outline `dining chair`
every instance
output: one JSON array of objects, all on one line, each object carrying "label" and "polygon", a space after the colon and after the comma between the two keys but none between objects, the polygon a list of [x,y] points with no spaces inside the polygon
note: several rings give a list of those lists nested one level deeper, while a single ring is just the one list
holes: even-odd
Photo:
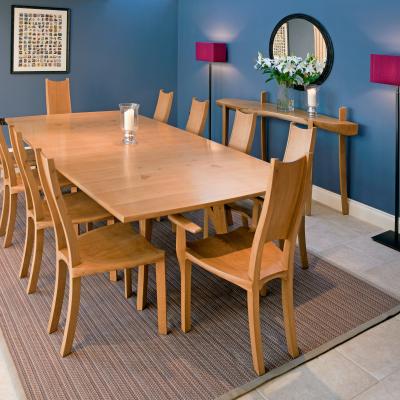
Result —
[{"label": "dining chair", "polygon": [[[10,127],[10,137],[22,179],[24,187],[26,206],[26,236],[23,256],[19,276],[23,278],[27,277],[29,272],[29,267],[32,260],[32,266],[27,291],[28,295],[36,292],[43,252],[44,238],[44,233],[46,229],[53,227],[48,205],[46,201],[42,198],[40,190],[43,186],[35,177],[34,172],[28,162],[21,133]],[[106,210],[82,192],[64,194],[64,200],[67,212],[71,219],[73,224],[76,225],[109,220],[114,218]]]},{"label": "dining chair", "polygon": [[[192,263],[219,277],[246,290],[250,339],[254,369],[258,375],[264,374],[265,370],[260,321],[260,289],[270,280],[281,279],[282,302],[286,340],[289,354],[293,357],[299,356],[296,335],[293,298],[294,256],[297,235],[305,204],[305,194],[307,175],[309,170],[306,156],[292,162],[283,162],[274,159],[271,164],[272,178],[267,188],[266,199],[263,205],[258,226],[255,232],[243,227],[239,228],[228,233],[190,242],[186,242],[186,231],[194,230],[193,223],[178,215],[168,217],[177,227],[176,250],[181,272],[181,327],[184,332],[191,330],[191,279]],[[284,240],[283,250],[275,244],[273,240]]]},{"label": "dining chair", "polygon": [[195,98],[193,98],[190,112],[186,127],[186,131],[188,131],[196,135],[203,135],[207,119],[209,108],[209,101],[200,101]]},{"label": "dining chair", "polygon": [[141,235],[134,232],[133,227],[129,224],[123,224],[119,223],[102,227],[77,236],[73,228],[72,221],[67,209],[65,199],[60,190],[54,160],[46,158],[40,149],[35,149],[40,175],[54,227],[56,239],[56,280],[52,308],[48,328],[49,333],[55,332],[58,328],[65,290],[67,270],[69,274],[69,295],[67,317],[61,351],[63,357],[71,353],[78,317],[80,301],[81,277],[100,274],[114,270],[131,269],[143,264],[155,264],[156,268],[157,301],[158,315],[158,332],[163,335],[167,334],[166,291],[165,252],[156,248]]},{"label": "dining chair", "polygon": [[168,93],[161,90],[160,90],[157,104],[153,118],[158,121],[165,123],[168,123],[172,107],[174,95],[173,91]]},{"label": "dining chair", "polygon": [[46,92],[46,106],[48,115],[57,114],[62,114],[71,113],[70,83],[69,78],[62,81],[54,81],[47,79],[45,80]]},{"label": "dining chair", "polygon": [[[254,138],[257,116],[253,113],[247,113],[237,110],[235,114],[234,122],[228,145],[227,146],[244,153],[249,154],[251,150]],[[208,207],[204,212],[203,233],[204,238],[207,238],[209,233],[209,220],[213,218],[213,214]],[[228,223],[230,224],[232,218],[230,212],[229,208],[226,209]]]},{"label": "dining chair", "polygon": [[[302,128],[292,122],[290,125],[289,133],[286,147],[283,159],[284,162],[290,162],[308,154],[310,155],[311,171],[306,192],[307,198],[312,188],[312,184],[311,180],[313,157],[315,147],[317,130],[312,125],[307,128]],[[228,209],[238,212],[242,217],[243,226],[248,226],[248,219],[251,219],[253,230],[256,227],[260,213],[260,209],[264,200],[261,196],[257,199],[247,200],[232,203],[227,206]],[[305,229],[305,213],[301,220],[299,231],[298,240],[302,266],[305,270],[309,265],[307,253]]]}]

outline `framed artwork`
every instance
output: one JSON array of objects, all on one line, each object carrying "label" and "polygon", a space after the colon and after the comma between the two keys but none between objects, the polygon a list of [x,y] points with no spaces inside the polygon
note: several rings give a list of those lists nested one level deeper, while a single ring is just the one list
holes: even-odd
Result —
[{"label": "framed artwork", "polygon": [[70,9],[37,7],[27,6],[14,6],[12,8],[11,56],[11,73],[15,74],[34,73],[69,73],[70,54]]}]

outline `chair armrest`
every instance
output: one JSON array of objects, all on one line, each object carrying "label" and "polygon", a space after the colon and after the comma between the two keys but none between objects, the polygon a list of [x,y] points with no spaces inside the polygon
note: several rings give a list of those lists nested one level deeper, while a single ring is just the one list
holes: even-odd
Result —
[{"label": "chair armrest", "polygon": [[172,215],[168,216],[168,219],[174,224],[178,226],[191,233],[196,234],[202,231],[202,228],[187,218],[180,214],[174,214],[176,215]]}]

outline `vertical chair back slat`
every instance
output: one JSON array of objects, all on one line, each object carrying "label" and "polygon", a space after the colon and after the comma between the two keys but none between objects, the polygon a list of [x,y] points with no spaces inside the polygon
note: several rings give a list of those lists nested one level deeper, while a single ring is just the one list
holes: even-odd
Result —
[{"label": "vertical chair back slat", "polygon": [[160,122],[167,123],[169,119],[172,107],[174,94],[175,93],[171,92],[167,93],[162,90],[160,90],[157,104],[154,115],[154,119]]},{"label": "vertical chair back slat", "polygon": [[284,258],[288,268],[293,268],[292,262],[296,243],[296,238],[304,208],[305,196],[305,184],[308,173],[308,160],[306,156],[292,162],[282,162],[273,158],[271,165],[272,169],[272,180],[267,192],[255,234],[252,247],[249,270],[249,277],[254,281],[258,281],[264,244],[274,240],[285,240],[284,251]]},{"label": "vertical chair back slat", "polygon": [[[4,178],[9,181],[11,186],[15,186],[17,183],[17,176],[12,158],[8,147],[5,138],[3,131],[0,135],[0,153],[4,174]],[[11,129],[11,126],[8,128]]]},{"label": "vertical chair back slat", "polygon": [[48,115],[57,114],[66,114],[72,112],[71,108],[70,87],[70,83],[69,78],[62,81],[53,81],[46,79],[46,101],[47,113]]},{"label": "vertical chair back slat", "polygon": [[290,127],[289,134],[283,161],[290,162],[296,160],[305,155],[309,153],[314,153],[316,138],[316,127],[310,127],[306,129],[298,127],[295,123],[291,122]]},{"label": "vertical chair back slat", "polygon": [[[21,175],[25,190],[25,198],[27,210],[34,211],[34,206],[31,192],[24,168],[24,161],[23,154],[22,158],[18,147],[16,135],[17,135],[15,128],[11,125],[9,129],[11,143],[13,148],[15,159]],[[25,152],[25,149],[22,150]]]},{"label": "vertical chair back slat", "polygon": [[198,135],[202,135],[204,131],[207,119],[209,107],[209,100],[203,102],[199,101],[195,98],[193,98],[190,112],[186,127],[186,130],[194,134]]},{"label": "vertical chair back slat", "polygon": [[250,153],[252,147],[256,125],[256,115],[252,113],[245,113],[237,109],[229,143],[229,147],[233,148],[244,153]]},{"label": "vertical chair back slat", "polygon": [[68,216],[67,211],[60,187],[54,161],[53,159],[47,159],[40,149],[35,150],[37,164],[42,187],[46,197],[48,204],[54,227],[56,236],[57,248],[59,251],[66,250],[69,258],[68,262],[73,267],[80,264],[80,257],[77,242],[77,237],[70,217]]}]

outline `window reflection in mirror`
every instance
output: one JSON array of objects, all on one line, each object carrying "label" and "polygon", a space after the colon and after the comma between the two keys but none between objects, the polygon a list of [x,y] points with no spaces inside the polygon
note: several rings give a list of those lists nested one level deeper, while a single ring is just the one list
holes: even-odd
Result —
[{"label": "window reflection in mirror", "polygon": [[276,33],[273,44],[273,58],[293,55],[304,59],[308,54],[313,55],[321,62],[326,63],[327,59],[327,46],[323,36],[319,29],[310,22],[304,19],[296,18],[283,23]]}]

